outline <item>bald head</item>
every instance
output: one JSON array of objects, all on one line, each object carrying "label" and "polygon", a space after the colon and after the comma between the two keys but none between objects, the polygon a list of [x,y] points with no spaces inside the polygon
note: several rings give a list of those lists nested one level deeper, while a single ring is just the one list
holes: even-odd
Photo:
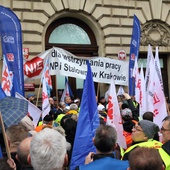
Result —
[{"label": "bald head", "polygon": [[28,156],[30,152],[30,146],[32,138],[33,137],[27,137],[26,139],[22,140],[17,149],[17,159],[19,160],[20,164],[28,165],[29,164],[28,161]]}]

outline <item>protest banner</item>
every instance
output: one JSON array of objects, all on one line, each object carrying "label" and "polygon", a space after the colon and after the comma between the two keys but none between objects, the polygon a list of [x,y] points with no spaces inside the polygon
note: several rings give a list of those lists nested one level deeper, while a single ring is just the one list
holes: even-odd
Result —
[{"label": "protest banner", "polygon": [[106,83],[110,83],[113,76],[115,82],[116,83],[114,84],[127,86],[128,84],[128,62],[109,58],[103,57],[78,57],[63,49],[55,47],[52,48],[36,56],[31,60],[24,61],[24,71],[25,81],[29,81],[30,79],[34,79],[41,78],[42,71],[45,63],[46,58],[50,57],[49,58],[50,66],[50,74],[53,75],[60,75],[78,78],[83,79],[85,79],[87,73],[86,60],[89,60],[90,65],[91,65],[93,77],[94,82]]}]

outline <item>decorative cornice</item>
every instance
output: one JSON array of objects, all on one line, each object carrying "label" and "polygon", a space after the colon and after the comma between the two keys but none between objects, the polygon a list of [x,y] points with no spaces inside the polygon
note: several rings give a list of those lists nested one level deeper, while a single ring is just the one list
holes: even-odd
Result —
[{"label": "decorative cornice", "polygon": [[146,46],[150,44],[150,45],[155,46],[170,46],[170,35],[169,26],[166,24],[162,22],[158,21],[150,21],[146,23],[142,26],[141,33],[141,45]]}]

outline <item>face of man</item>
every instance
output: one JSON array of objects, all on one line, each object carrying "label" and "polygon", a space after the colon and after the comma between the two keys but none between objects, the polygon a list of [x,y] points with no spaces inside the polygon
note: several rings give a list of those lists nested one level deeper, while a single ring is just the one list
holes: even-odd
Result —
[{"label": "face of man", "polygon": [[168,120],[165,120],[163,123],[161,130],[162,135],[163,139],[164,142],[168,142],[166,141],[170,140],[170,125]]},{"label": "face of man", "polygon": [[54,101],[53,98],[50,97],[49,99],[49,103],[52,105],[54,105]]},{"label": "face of man", "polygon": [[65,102],[68,104],[70,104],[72,101],[70,97],[69,96],[67,97]]},{"label": "face of man", "polygon": [[145,135],[141,127],[137,124],[133,127],[132,132],[132,140],[135,142],[141,142],[149,140],[148,139]]}]

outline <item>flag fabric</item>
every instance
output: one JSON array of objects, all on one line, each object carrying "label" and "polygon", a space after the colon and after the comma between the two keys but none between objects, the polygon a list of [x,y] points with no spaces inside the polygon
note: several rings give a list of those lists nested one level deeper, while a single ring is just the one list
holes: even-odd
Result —
[{"label": "flag fabric", "polygon": [[[159,77],[158,78],[158,74],[155,74],[157,68],[155,66],[159,63],[154,60],[154,65],[150,64],[150,74],[151,80],[149,85],[148,100],[149,105],[152,106],[149,108],[153,110],[151,110],[154,114],[154,123],[156,123],[161,129],[162,124],[162,120],[167,116],[166,105],[166,103],[164,95],[162,88],[162,84]],[[159,56],[157,59],[159,60]],[[160,71],[160,74],[162,77],[161,73]],[[158,68],[160,67],[159,65]],[[151,61],[150,63],[152,63]]]},{"label": "flag fabric", "polygon": [[135,87],[134,85],[135,91],[135,99],[139,104],[140,102],[140,84],[141,86],[140,82],[141,84],[141,79],[139,77],[139,70],[138,65],[137,58],[135,58],[135,62],[133,71],[133,75],[135,82]]},{"label": "flag fabric", "polygon": [[124,86],[119,86],[118,92],[117,93],[117,97],[119,95],[123,95],[125,93],[123,87]]},{"label": "flag fabric", "polygon": [[99,117],[97,108],[96,97],[95,93],[94,86],[93,78],[91,68],[89,63],[87,60],[87,68],[88,66],[86,78],[84,85],[80,109],[77,126],[76,132],[73,149],[70,167],[71,170],[75,170],[76,167],[80,165],[84,164],[85,158],[89,153],[90,152],[95,152],[95,147],[93,144],[92,140],[95,135],[96,128],[99,126]]},{"label": "flag fabric", "polygon": [[152,113],[153,109],[153,105],[151,101],[148,99],[150,98],[149,93],[149,89],[153,90],[152,89],[151,81],[153,84],[153,75],[155,75],[150,73],[154,71],[154,57],[152,52],[152,48],[149,44],[148,46],[147,61],[145,76],[145,87],[146,95],[145,93],[146,101],[147,101],[146,104],[146,109],[147,111],[151,111]]},{"label": "flag fabric", "polygon": [[46,63],[45,67],[44,65],[45,71],[45,75],[46,85],[47,91],[49,98],[51,96],[52,84],[52,82],[49,68],[49,58],[48,56]]},{"label": "flag fabric", "polygon": [[[42,88],[43,86],[42,91],[42,120],[48,113],[49,115],[50,110],[50,106],[48,94],[47,89],[47,83],[46,79],[47,81],[46,76],[46,67],[45,68],[44,66],[44,68],[41,81],[42,83]],[[47,63],[48,62],[48,58],[47,57],[46,62]],[[46,65],[45,63],[45,66],[46,66]]]},{"label": "flag fabric", "polygon": [[15,97],[15,92],[17,92],[23,96],[24,96],[24,79],[23,64],[23,60],[22,41],[22,31],[20,22],[18,18],[15,14],[14,12],[13,12],[8,8],[1,6],[0,7],[0,33],[2,48],[2,52],[5,59],[6,57],[6,61],[8,66],[9,72],[12,72],[13,74],[12,85],[13,85],[11,91],[11,96]]},{"label": "flag fabric", "polygon": [[10,74],[7,63],[6,64],[6,59],[4,56],[3,60],[3,64],[2,75],[2,81],[1,86],[3,90],[7,96],[11,96],[12,84],[12,77],[14,76],[10,75],[13,73]]},{"label": "flag fabric", "polygon": [[116,94],[116,90],[114,82],[114,81],[113,77],[108,91],[109,94],[108,105],[107,123],[107,124],[112,126],[116,129],[118,138],[117,137],[117,142],[119,145],[121,147],[125,149],[127,148],[126,143],[125,137],[123,135],[123,130],[122,119],[120,113],[120,111],[118,103]]},{"label": "flag fabric", "polygon": [[60,101],[64,102],[64,98],[67,96],[71,96],[69,97],[73,96],[73,94],[70,86],[68,81],[66,77],[65,78],[65,87],[61,97]]},{"label": "flag fabric", "polygon": [[159,81],[161,84],[162,90],[164,91],[163,83],[161,71],[159,57],[159,52],[158,47],[156,47],[155,58],[155,67],[157,75],[158,75]]},{"label": "flag fabric", "polygon": [[134,96],[134,88],[135,84],[133,76],[132,77],[134,65],[135,61],[135,57],[138,61],[138,56],[140,44],[140,37],[141,33],[140,24],[139,20],[136,15],[134,15],[133,22],[133,27],[131,41],[130,49],[129,66],[129,94],[132,96]]},{"label": "flag fabric", "polygon": [[143,65],[142,64],[139,77],[140,81],[140,94],[139,109],[139,115],[141,119],[143,115],[146,111],[146,99],[145,86],[145,82],[143,69]]},{"label": "flag fabric", "polygon": [[41,114],[42,111],[32,103],[26,99],[26,98],[22,96],[18,93],[16,91],[16,93],[15,97],[21,99],[26,100],[28,103],[28,114],[33,118],[33,122],[35,128],[36,127],[40,118]]},{"label": "flag fabric", "polygon": [[6,97],[6,95],[1,87],[1,84],[0,86],[0,100]]}]

